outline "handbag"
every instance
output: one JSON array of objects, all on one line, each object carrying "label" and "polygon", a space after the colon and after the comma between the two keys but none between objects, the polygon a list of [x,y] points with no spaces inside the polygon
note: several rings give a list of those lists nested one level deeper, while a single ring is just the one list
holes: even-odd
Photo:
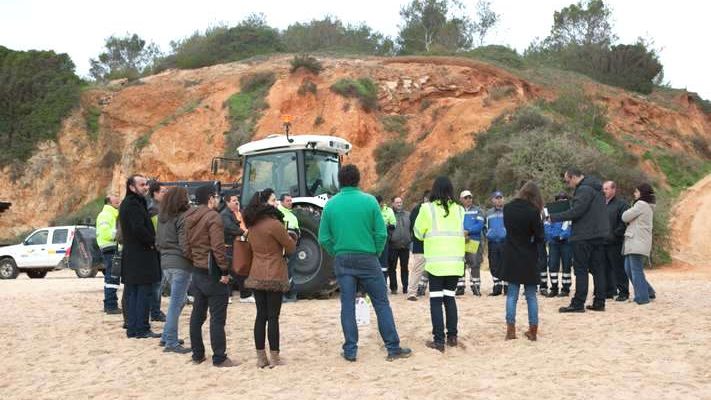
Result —
[{"label": "handbag", "polygon": [[233,245],[233,258],[232,269],[235,274],[239,276],[248,276],[251,268],[252,258],[252,250],[248,240],[247,234],[245,234],[235,238]]}]

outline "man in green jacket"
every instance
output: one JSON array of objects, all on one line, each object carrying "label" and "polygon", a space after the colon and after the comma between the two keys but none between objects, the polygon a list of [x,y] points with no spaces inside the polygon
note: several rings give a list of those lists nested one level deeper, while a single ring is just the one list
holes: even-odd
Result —
[{"label": "man in green jacket", "polygon": [[360,173],[355,165],[346,165],[341,168],[338,176],[341,188],[341,192],[328,201],[322,214],[319,231],[319,241],[326,251],[335,256],[334,270],[340,287],[341,311],[341,323],[345,339],[342,356],[349,361],[356,361],[357,352],[358,332],[355,314],[355,301],[357,288],[359,283],[370,298],[376,313],[379,331],[388,352],[387,361],[408,357],[412,354],[409,348],[401,347],[391,308],[389,304],[384,276],[379,269],[378,256],[384,249],[387,238],[387,233],[378,203],[374,197],[359,190]]},{"label": "man in green jacket", "polygon": [[107,314],[120,314],[121,310],[118,307],[117,291],[121,280],[117,277],[113,277],[111,270],[113,258],[117,251],[116,230],[118,215],[118,208],[120,204],[120,200],[117,196],[109,195],[104,200],[104,205],[102,210],[98,215],[96,219],[96,227],[97,243],[102,252],[104,264],[104,312]]}]

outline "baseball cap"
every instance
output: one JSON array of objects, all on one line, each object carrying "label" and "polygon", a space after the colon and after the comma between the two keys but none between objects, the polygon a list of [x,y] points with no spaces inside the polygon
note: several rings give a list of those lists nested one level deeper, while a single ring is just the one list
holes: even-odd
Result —
[{"label": "baseball cap", "polygon": [[472,196],[472,194],[469,190],[465,190],[460,193],[460,198],[463,198],[468,196]]},{"label": "baseball cap", "polygon": [[491,198],[502,197],[503,197],[503,193],[500,191],[494,191],[491,196]]}]

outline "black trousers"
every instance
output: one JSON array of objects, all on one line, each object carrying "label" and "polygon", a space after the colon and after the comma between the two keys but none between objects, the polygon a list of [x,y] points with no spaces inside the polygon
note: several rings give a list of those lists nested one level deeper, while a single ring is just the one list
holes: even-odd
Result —
[{"label": "black trousers", "polygon": [[124,288],[126,301],[127,333],[127,337],[134,337],[146,333],[150,331],[149,318],[149,312],[152,290],[152,284],[125,284]]},{"label": "black trousers", "polygon": [[193,355],[193,360],[201,360],[205,355],[205,349],[202,336],[202,327],[207,317],[208,309],[210,313],[210,338],[213,354],[212,359],[214,364],[221,364],[226,358],[226,344],[225,327],[229,294],[229,289],[228,285],[216,282],[208,275],[208,271],[195,268],[192,275],[191,290],[194,300],[190,321],[190,338]]},{"label": "black trousers", "polygon": [[254,336],[255,346],[257,350],[265,350],[265,339],[268,335],[269,346],[271,351],[280,351],[279,340],[280,335],[279,330],[279,317],[282,303],[283,293],[279,292],[259,290],[253,290],[257,310],[254,327]]},{"label": "black trousers", "polygon": [[445,339],[445,319],[442,308],[443,304],[446,318],[447,337],[456,337],[458,333],[457,327],[458,319],[458,315],[455,297],[455,292],[459,276],[439,276],[429,275],[430,304],[430,310],[433,329],[433,333],[434,343],[444,343]]},{"label": "black trousers", "polygon": [[617,244],[606,244],[604,247],[604,255],[606,279],[606,292],[608,296],[613,296],[616,294],[629,297],[629,281],[626,273],[624,269],[624,257],[622,254],[622,243]]},{"label": "black trousers", "polygon": [[409,249],[395,249],[391,247],[389,248],[388,271],[387,277],[389,280],[389,288],[393,291],[397,291],[398,286],[397,281],[397,264],[399,259],[401,269],[400,273],[401,281],[403,289],[403,293],[407,293],[409,274]]},{"label": "black trousers", "polygon": [[573,241],[573,251],[574,263],[573,267],[576,279],[575,288],[575,294],[571,302],[571,306],[579,308],[583,307],[587,298],[588,288],[588,273],[593,274],[594,290],[594,305],[604,305],[606,296],[606,284],[604,260],[604,247],[601,239]]},{"label": "black trousers", "polygon": [[546,243],[542,242],[538,244],[538,253],[537,266],[539,271],[540,277],[540,289],[548,289],[548,254],[546,248]]}]

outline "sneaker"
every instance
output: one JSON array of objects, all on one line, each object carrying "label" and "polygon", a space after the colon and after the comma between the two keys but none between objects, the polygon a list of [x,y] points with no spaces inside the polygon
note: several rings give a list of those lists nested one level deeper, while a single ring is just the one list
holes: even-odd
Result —
[{"label": "sneaker", "polygon": [[570,293],[569,291],[564,290],[562,291],[558,294],[558,297],[569,297]]},{"label": "sneaker", "polygon": [[411,357],[412,353],[411,348],[401,347],[397,353],[389,354],[386,358],[387,361],[393,361],[399,359]]},{"label": "sneaker", "polygon": [[629,298],[629,296],[627,295],[618,295],[615,299],[615,301],[620,302],[624,302],[628,300]]},{"label": "sneaker", "polygon": [[439,351],[439,352],[444,353],[445,351],[445,344],[443,343],[439,343],[432,341],[427,341],[425,344],[426,347],[432,349]]},{"label": "sneaker", "polygon": [[581,313],[585,312],[585,308],[581,307],[578,307],[568,306],[566,307],[560,307],[559,310],[560,313]]},{"label": "sneaker", "polygon": [[465,291],[465,290],[464,286],[457,286],[455,292],[455,296],[460,296],[464,295]]},{"label": "sneaker", "polygon": [[202,357],[198,358],[192,357],[191,362],[194,365],[198,365],[206,361],[206,357],[203,355]]},{"label": "sneaker", "polygon": [[226,358],[225,360],[220,363],[217,364],[213,363],[213,366],[219,368],[227,368],[234,367],[239,365],[238,363],[234,362],[229,358]]},{"label": "sneaker", "polygon": [[107,310],[103,311],[108,315],[115,315],[122,314],[122,310],[120,308],[116,308],[116,309]]},{"label": "sneaker", "polygon": [[409,295],[407,298],[407,300],[412,301],[416,301],[418,300],[416,296],[412,295]]},{"label": "sneaker", "polygon": [[356,356],[349,356],[342,352],[341,355],[346,361],[352,362],[356,362]]},{"label": "sneaker", "polygon": [[541,296],[545,297],[549,297],[549,292],[547,288],[541,288],[539,292]]},{"label": "sneaker", "polygon": [[472,285],[471,289],[473,294],[474,295],[479,297],[481,296],[481,292],[479,287],[475,285]]},{"label": "sneaker", "polygon": [[451,337],[447,337],[446,342],[447,346],[452,347],[457,347],[458,345],[458,340],[457,336],[449,336]]},{"label": "sneaker", "polygon": [[254,303],[256,302],[253,295],[249,297],[244,298],[240,298],[239,302],[242,303]]},{"label": "sneaker", "polygon": [[163,350],[164,353],[168,353],[187,354],[192,352],[193,351],[189,348],[184,347],[180,344],[174,347],[165,347]]}]

